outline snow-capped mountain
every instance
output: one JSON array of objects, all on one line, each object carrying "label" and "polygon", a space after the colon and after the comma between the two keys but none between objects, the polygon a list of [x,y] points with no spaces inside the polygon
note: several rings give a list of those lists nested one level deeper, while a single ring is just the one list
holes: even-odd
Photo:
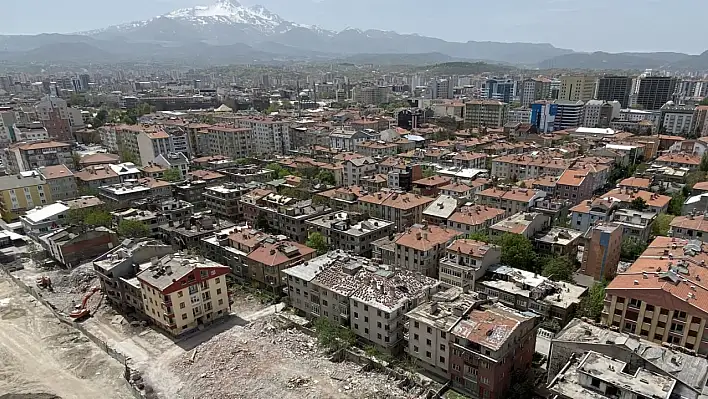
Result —
[{"label": "snow-capped mountain", "polygon": [[244,24],[249,25],[264,33],[275,33],[277,28],[284,24],[291,25],[277,15],[272,13],[262,6],[258,5],[251,7],[245,7],[233,0],[218,0],[216,3],[208,6],[198,6],[191,8],[179,9],[162,16],[167,18],[199,25],[218,24]]}]

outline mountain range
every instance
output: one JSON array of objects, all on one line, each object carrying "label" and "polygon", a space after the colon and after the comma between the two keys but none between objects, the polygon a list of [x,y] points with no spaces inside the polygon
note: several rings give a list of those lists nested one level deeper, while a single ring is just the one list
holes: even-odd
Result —
[{"label": "mountain range", "polygon": [[143,21],[136,21],[92,31],[69,34],[53,34],[0,36],[0,61],[15,63],[56,63],[175,62],[198,65],[289,62],[294,60],[347,62],[365,64],[408,64],[421,65],[460,61],[480,61],[508,64],[526,68],[599,69],[631,69],[662,68],[696,70],[708,70],[708,52],[696,56],[680,53],[661,52],[653,53],[581,53],[544,43],[454,42],[412,34],[400,34],[393,31],[348,29],[334,31],[288,21],[260,6],[245,7],[234,0],[217,0],[214,4],[181,9]]}]

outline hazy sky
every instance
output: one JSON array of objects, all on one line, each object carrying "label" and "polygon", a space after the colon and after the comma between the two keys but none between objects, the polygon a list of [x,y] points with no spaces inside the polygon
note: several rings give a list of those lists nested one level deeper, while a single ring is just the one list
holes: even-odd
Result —
[{"label": "hazy sky", "polygon": [[[674,0],[670,2],[655,0],[506,0],[498,1],[470,0],[241,0],[246,5],[261,4],[287,20],[304,24],[315,24],[324,28],[338,30],[347,28],[394,30],[400,33],[413,33],[455,41],[547,42],[556,46],[581,51],[677,51],[698,54],[708,49],[708,42],[703,37],[704,16],[708,14],[708,0]],[[0,34],[31,34],[45,32],[73,32],[100,28],[110,25],[150,18],[179,8],[208,3],[216,0],[70,0],[70,7],[66,2],[54,0],[2,0],[3,14],[13,16],[2,20]]]}]

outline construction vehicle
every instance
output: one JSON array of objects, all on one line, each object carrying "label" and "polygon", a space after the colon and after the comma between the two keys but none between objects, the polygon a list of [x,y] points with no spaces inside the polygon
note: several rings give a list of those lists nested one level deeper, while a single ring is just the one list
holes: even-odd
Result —
[{"label": "construction vehicle", "polygon": [[76,321],[81,320],[90,316],[90,312],[87,306],[88,301],[92,295],[101,290],[99,287],[92,287],[84,296],[80,305],[76,305],[74,310],[70,313],[70,317]]},{"label": "construction vehicle", "polygon": [[52,291],[52,284],[51,279],[47,276],[41,276],[36,279],[36,283],[38,287],[42,289],[46,289],[50,291]]}]

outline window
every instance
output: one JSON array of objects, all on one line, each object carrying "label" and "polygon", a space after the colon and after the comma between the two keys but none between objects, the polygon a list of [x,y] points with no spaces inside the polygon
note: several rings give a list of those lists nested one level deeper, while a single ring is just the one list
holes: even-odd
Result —
[{"label": "window", "polygon": [[219,295],[220,295],[222,291],[220,288],[216,290],[216,294]]},{"label": "window", "polygon": [[218,304],[219,305],[223,305],[223,299],[219,299]]},{"label": "window", "polygon": [[414,324],[414,326],[417,330],[419,327],[419,322],[415,321]]},{"label": "window", "polygon": [[432,356],[431,352],[427,351],[426,353],[426,357],[431,358]]},{"label": "window", "polygon": [[216,278],[215,281],[216,284],[219,284],[220,282],[220,278]]},{"label": "window", "polygon": [[442,364],[443,363],[445,362],[445,357],[441,356],[440,355],[439,360]]},{"label": "window", "polygon": [[639,308],[641,305],[641,300],[638,300],[634,298],[632,298],[631,300],[630,298],[629,306],[636,307],[634,308]]},{"label": "window", "polygon": [[431,340],[429,339],[426,340],[426,345],[431,346],[432,344]]},{"label": "window", "polygon": [[180,309],[184,309],[186,306],[184,302],[181,302],[180,305]]},{"label": "window", "polygon": [[178,297],[183,297],[184,293],[182,291],[178,291]]},{"label": "window", "polygon": [[414,340],[417,340],[415,341],[419,340],[419,336],[418,334],[414,334]]},{"label": "window", "polygon": [[369,332],[368,328],[364,328],[364,333],[366,334],[370,333]]},{"label": "window", "polygon": [[354,312],[354,318],[358,319],[358,312]]},{"label": "window", "polygon": [[431,327],[427,327],[427,332],[428,334],[432,334],[432,330]]},{"label": "window", "polygon": [[440,344],[440,350],[445,351],[446,349],[446,348],[445,344]]},{"label": "window", "polygon": [[446,332],[442,331],[441,332],[440,334],[441,338],[445,339],[446,337]]},{"label": "window", "polygon": [[414,346],[413,349],[415,353],[418,353],[419,352],[419,348],[416,346]]},{"label": "window", "polygon": [[382,336],[379,332],[377,335],[377,339],[380,340],[382,339]]}]

